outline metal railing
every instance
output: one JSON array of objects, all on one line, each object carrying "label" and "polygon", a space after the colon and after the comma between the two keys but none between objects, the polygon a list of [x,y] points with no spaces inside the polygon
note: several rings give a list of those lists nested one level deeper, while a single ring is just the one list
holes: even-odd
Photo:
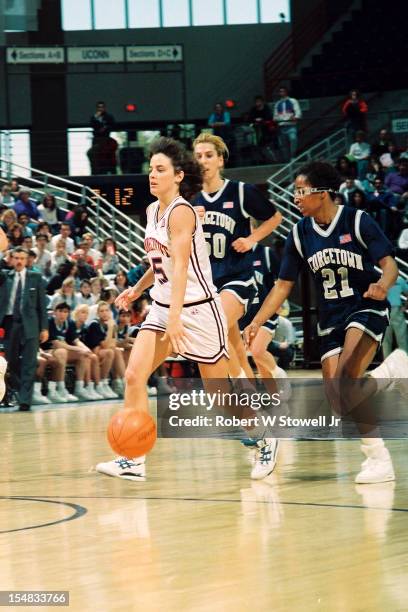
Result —
[{"label": "metal railing", "polygon": [[95,192],[89,187],[80,183],[51,174],[35,168],[29,168],[0,156],[0,184],[7,183],[11,177],[19,176],[24,172],[23,184],[30,189],[35,197],[51,194],[55,196],[58,206],[65,208],[70,208],[80,205],[85,206],[88,213],[89,230],[93,233],[97,241],[101,241],[107,238],[112,238],[116,241],[118,248],[117,254],[121,268],[127,270],[133,265],[139,263],[145,253],[144,246],[144,238],[145,228],[125,214],[105,198]]}]

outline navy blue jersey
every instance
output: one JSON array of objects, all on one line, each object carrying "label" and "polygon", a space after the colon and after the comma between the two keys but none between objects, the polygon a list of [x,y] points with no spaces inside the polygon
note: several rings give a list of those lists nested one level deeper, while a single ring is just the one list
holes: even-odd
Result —
[{"label": "navy blue jersey", "polygon": [[209,252],[213,278],[214,282],[218,289],[228,282],[235,280],[246,280],[252,276],[252,250],[245,253],[237,253],[231,245],[237,238],[249,236],[251,232],[250,223],[250,217],[263,221],[275,215],[276,209],[255,186],[236,181],[231,181],[227,179],[219,191],[212,194],[208,194],[202,191],[196,197],[192,205],[203,205],[206,210],[205,217],[202,225]]},{"label": "navy blue jersey", "polygon": [[293,281],[297,279],[303,262],[306,261],[312,271],[318,291],[319,317],[320,332],[324,332],[344,321],[350,313],[366,309],[381,311],[387,308],[389,302],[363,298],[364,293],[370,284],[378,281],[381,275],[374,267],[382,258],[393,254],[393,247],[379,227],[366,212],[345,206],[339,206],[335,217],[325,230],[312,219],[305,217],[295,225],[286,243],[284,255],[279,275],[280,279]]},{"label": "navy blue jersey", "polygon": [[268,294],[274,285],[279,269],[276,258],[271,248],[257,244],[253,249],[253,272],[257,287],[258,295],[260,304],[262,304]]}]

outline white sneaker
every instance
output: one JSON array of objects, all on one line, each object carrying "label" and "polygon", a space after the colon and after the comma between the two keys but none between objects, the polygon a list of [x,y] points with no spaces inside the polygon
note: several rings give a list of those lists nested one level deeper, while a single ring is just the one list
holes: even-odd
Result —
[{"label": "white sneaker", "polygon": [[112,382],[112,388],[114,392],[119,396],[117,397],[123,398],[124,396],[124,384],[122,379],[114,379]]},{"label": "white sneaker", "polygon": [[111,388],[108,382],[101,382],[104,392],[104,397],[107,399],[115,399],[119,398],[118,394]]},{"label": "white sneaker", "polygon": [[91,401],[94,399],[91,396],[87,387],[83,387],[79,388],[75,388],[75,396],[76,396],[78,400],[86,401]]},{"label": "white sneaker", "polygon": [[78,398],[77,396],[70,393],[68,391],[66,388],[62,389],[57,387],[57,391],[62,398],[63,396],[65,404],[66,403],[71,402],[78,402]]},{"label": "white sneaker", "polygon": [[48,393],[47,397],[50,403],[54,404],[59,403],[66,403],[67,400],[66,400],[64,396],[60,395],[60,393],[56,390],[49,390]]},{"label": "white sneaker", "polygon": [[38,405],[49,404],[51,403],[50,399],[42,394],[40,389],[34,387],[31,402],[32,405]]},{"label": "white sneaker", "polygon": [[271,474],[274,469],[276,464],[279,446],[279,439],[275,438],[265,438],[257,442],[257,446],[258,448],[254,464],[251,473],[251,478],[255,480],[260,480]]},{"label": "white sneaker", "polygon": [[124,457],[118,457],[117,459],[106,462],[98,463],[95,468],[97,472],[111,476],[136,481],[144,481],[146,475],[145,456],[133,459],[129,459]]},{"label": "white sneaker", "polygon": [[361,470],[354,479],[357,484],[367,484],[391,481],[395,480],[395,475],[391,458],[388,449],[381,444],[375,444],[371,445],[361,445],[361,450],[368,458],[363,461]]},{"label": "white sneaker", "polygon": [[98,393],[95,388],[95,386],[93,382],[92,383],[90,382],[85,388],[85,390],[90,400],[100,400],[104,399],[103,395]]},{"label": "white sneaker", "polygon": [[0,401],[2,401],[4,397],[6,391],[6,387],[5,382],[4,380],[7,368],[7,363],[6,359],[2,356],[0,356]]}]

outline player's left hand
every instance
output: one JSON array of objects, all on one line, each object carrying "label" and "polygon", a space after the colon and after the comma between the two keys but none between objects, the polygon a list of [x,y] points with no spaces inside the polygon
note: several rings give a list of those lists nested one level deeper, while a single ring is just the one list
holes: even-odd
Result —
[{"label": "player's left hand", "polygon": [[252,342],[257,334],[260,328],[260,326],[257,322],[253,321],[244,329],[243,336],[245,344],[248,348],[250,347]]},{"label": "player's left hand", "polygon": [[183,326],[180,320],[172,321],[169,320],[168,325],[167,323],[166,331],[162,339],[162,342],[170,341],[173,349],[174,353],[179,354],[187,352],[187,343],[189,342],[190,338]]},{"label": "player's left hand", "polygon": [[254,242],[250,236],[245,238],[241,237],[234,241],[231,246],[239,253],[244,253],[252,249]]},{"label": "player's left hand", "polygon": [[368,288],[366,292],[363,295],[364,298],[369,298],[374,299],[380,301],[385,300],[387,296],[387,292],[385,288],[379,283],[371,283]]}]

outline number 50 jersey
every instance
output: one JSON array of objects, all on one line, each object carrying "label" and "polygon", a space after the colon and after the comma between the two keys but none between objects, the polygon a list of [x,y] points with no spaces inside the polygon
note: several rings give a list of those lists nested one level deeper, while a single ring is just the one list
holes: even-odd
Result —
[{"label": "number 50 jersey", "polygon": [[170,304],[173,276],[173,262],[171,258],[171,237],[169,231],[169,218],[174,208],[181,205],[190,207],[193,212],[196,220],[196,228],[192,238],[191,249],[187,273],[187,281],[184,304],[189,304],[213,299],[217,292],[212,280],[211,268],[208,255],[207,248],[201,225],[197,214],[188,202],[179,196],[168,206],[163,215],[159,218],[159,201],[153,202],[147,209],[147,221],[144,244],[154,275],[154,284],[150,292],[152,299],[161,304],[169,306]]},{"label": "number 50 jersey", "polygon": [[378,281],[381,275],[374,267],[382,258],[393,254],[393,247],[379,227],[367,213],[347,206],[339,206],[336,215],[328,227],[324,228],[318,225],[313,218],[305,217],[295,225],[287,241],[279,275],[280,279],[293,281],[297,279],[302,264],[305,260],[313,274],[318,292],[319,325],[320,333],[340,324],[351,313],[363,310],[373,311],[382,315],[388,306],[387,300],[379,301],[362,297],[369,285]]}]

